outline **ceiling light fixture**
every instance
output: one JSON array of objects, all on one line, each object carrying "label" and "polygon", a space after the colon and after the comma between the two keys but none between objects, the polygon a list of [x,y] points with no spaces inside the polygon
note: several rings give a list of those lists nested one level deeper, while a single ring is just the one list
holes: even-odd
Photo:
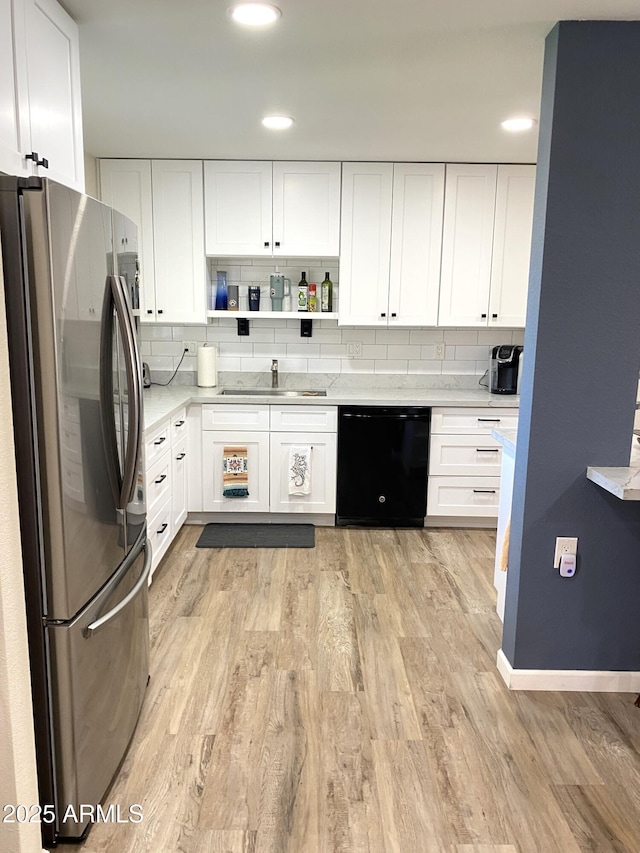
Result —
[{"label": "ceiling light fixture", "polygon": [[262,26],[270,24],[276,21],[281,15],[280,9],[270,4],[249,2],[235,5],[228,10],[233,20],[239,23],[252,26]]},{"label": "ceiling light fixture", "polygon": [[501,122],[501,125],[505,130],[513,132],[523,131],[531,129],[535,123],[534,119],[522,117],[518,117],[505,120]]},{"label": "ceiling light fixture", "polygon": [[262,121],[262,125],[266,128],[276,130],[281,130],[290,128],[293,124],[295,120],[291,117],[282,115],[271,115],[263,118]]}]

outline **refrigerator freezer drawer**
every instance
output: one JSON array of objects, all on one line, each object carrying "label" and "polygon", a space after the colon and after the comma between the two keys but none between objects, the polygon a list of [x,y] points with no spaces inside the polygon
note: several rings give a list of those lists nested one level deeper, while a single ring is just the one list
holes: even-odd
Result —
[{"label": "refrigerator freezer drawer", "polygon": [[[60,818],[69,804],[79,813],[79,804],[96,804],[101,802],[126,752],[140,713],[149,672],[149,640],[147,572],[150,567],[150,550],[139,552],[125,572],[124,565],[101,594],[72,622],[65,625],[48,627],[52,656],[51,688],[54,710],[54,749],[57,772],[58,799],[56,813]],[[78,838],[87,825],[69,820],[59,823],[60,838]],[[119,612],[90,634],[87,629],[116,608],[140,583],[139,592]]]}]

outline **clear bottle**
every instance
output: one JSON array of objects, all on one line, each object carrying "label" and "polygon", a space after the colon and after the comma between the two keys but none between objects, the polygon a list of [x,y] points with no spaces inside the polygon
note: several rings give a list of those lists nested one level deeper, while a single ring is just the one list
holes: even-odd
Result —
[{"label": "clear bottle", "polygon": [[298,311],[308,311],[308,300],[309,288],[306,279],[306,272],[301,272],[301,279],[298,286]]},{"label": "clear bottle", "polygon": [[308,312],[317,312],[317,285],[314,283],[310,283],[308,289]]},{"label": "clear bottle", "polygon": [[334,309],[332,307],[333,299],[333,284],[329,277],[329,272],[325,272],[325,278],[321,285],[321,312],[330,312]]}]

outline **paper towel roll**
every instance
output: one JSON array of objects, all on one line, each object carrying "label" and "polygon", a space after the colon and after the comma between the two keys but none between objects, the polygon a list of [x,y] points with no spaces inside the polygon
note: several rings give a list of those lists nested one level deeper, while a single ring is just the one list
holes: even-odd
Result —
[{"label": "paper towel roll", "polygon": [[197,357],[197,385],[203,387],[215,387],[217,384],[217,347],[209,345],[205,345],[198,348]]}]

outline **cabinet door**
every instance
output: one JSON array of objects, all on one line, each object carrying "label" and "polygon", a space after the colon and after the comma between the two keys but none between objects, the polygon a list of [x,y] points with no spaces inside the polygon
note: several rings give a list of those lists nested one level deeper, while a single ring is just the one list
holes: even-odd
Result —
[{"label": "cabinet door", "polygon": [[184,522],[187,516],[187,472],[188,468],[187,451],[187,441],[185,436],[182,441],[173,446],[171,451],[172,465],[172,535],[176,534]]},{"label": "cabinet door", "polygon": [[55,0],[25,0],[26,61],[28,82],[31,149],[48,160],[48,168],[38,170],[39,174],[53,179],[80,191],[84,191],[84,159],[80,89],[79,42],[77,25]]},{"label": "cabinet door", "polygon": [[444,164],[394,164],[389,303],[389,325],[437,325],[443,215],[445,169]]},{"label": "cabinet door", "polygon": [[[240,512],[269,512],[269,434],[265,432],[219,431],[203,431],[203,511]],[[223,493],[223,451],[226,446],[239,446],[247,448],[248,458],[248,496],[244,498],[224,498]]]},{"label": "cabinet door", "polygon": [[393,165],[388,163],[344,163],[342,173],[342,193],[339,325],[387,326],[391,228]]},{"label": "cabinet door", "polygon": [[204,249],[202,161],[153,161],[152,163],[152,188],[156,306],[156,321],[164,323],[206,323],[206,273]]},{"label": "cabinet door", "polygon": [[439,316],[438,325],[463,326],[487,325],[491,269],[497,166],[493,165],[446,165],[446,176]]},{"label": "cabinet door", "polygon": [[[151,160],[100,159],[99,170],[101,199],[133,221],[137,227],[137,248],[140,266],[140,317],[143,322],[155,320],[155,279],[153,241]],[[118,234],[116,240],[128,239],[126,234]]]},{"label": "cabinet door", "polygon": [[[271,433],[270,500],[270,512],[307,513],[335,513],[336,499],[337,437],[335,433]],[[294,446],[307,446],[311,448],[311,489],[308,495],[289,495],[290,469],[290,450]]]},{"label": "cabinet door", "polygon": [[205,224],[206,230],[205,250],[207,255],[220,256],[259,256],[272,254],[272,163],[268,161],[205,161],[204,169]]},{"label": "cabinet door", "polygon": [[28,114],[28,91],[26,81],[26,69],[24,61],[24,9],[23,0],[4,1],[0,7],[0,171],[16,175],[27,175],[32,173],[22,154],[29,153]]},{"label": "cabinet door", "polygon": [[489,312],[489,326],[524,327],[527,301],[535,184],[535,165],[499,165],[498,169]]},{"label": "cabinet door", "polygon": [[275,256],[337,257],[339,252],[340,192],[340,163],[324,162],[273,162],[273,252]]}]

